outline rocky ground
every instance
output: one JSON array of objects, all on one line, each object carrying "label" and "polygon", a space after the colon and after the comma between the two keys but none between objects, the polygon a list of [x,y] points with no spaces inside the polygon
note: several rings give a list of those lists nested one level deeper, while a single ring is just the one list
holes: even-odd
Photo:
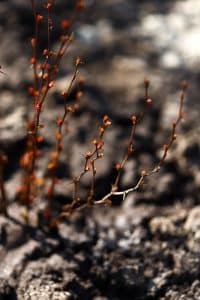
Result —
[{"label": "rocky ground", "polygon": [[[32,80],[32,71],[28,63],[31,54],[30,39],[32,32],[32,14],[27,0],[10,0],[0,2],[0,64],[7,75],[0,77],[0,145],[8,156],[8,163],[6,167],[6,187],[9,198],[9,219],[0,215],[0,299],[18,300],[55,299],[133,300],[152,299],[175,300],[200,299],[200,209],[199,194],[200,184],[199,101],[200,23],[199,18],[200,6],[196,0],[177,1],[93,0],[86,1],[87,7],[74,26],[75,40],[62,64],[56,85],[47,103],[42,116],[42,122],[46,125],[43,130],[45,142],[42,148],[43,152],[39,160],[38,169],[40,177],[45,174],[50,150],[54,142],[55,120],[64,109],[59,94],[68,81],[73,67],[72,60],[79,54],[84,62],[81,71],[86,80],[84,88],[84,96],[79,110],[70,122],[70,131],[65,140],[65,146],[59,167],[61,182],[57,185],[56,210],[65,204],[71,195],[70,177],[79,174],[83,161],[82,154],[91,149],[91,141],[95,135],[102,116],[106,113],[112,120],[112,125],[105,138],[105,156],[97,166],[96,197],[99,198],[109,191],[114,172],[113,166],[121,157],[124,152],[130,131],[130,115],[143,109],[144,90],[143,86],[144,78],[150,78],[150,95],[154,103],[136,134],[136,151],[127,164],[121,180],[121,188],[127,188],[135,185],[141,169],[153,167],[161,152],[162,144],[166,142],[171,122],[174,118],[178,109],[179,85],[181,80],[186,79],[189,83],[185,106],[185,118],[178,130],[178,139],[159,174],[149,178],[147,183],[137,192],[129,195],[125,201],[114,197],[112,207],[100,207],[88,209],[74,215],[58,226],[58,230],[49,230],[42,221],[37,227],[36,214],[45,203],[44,197],[39,197],[33,206],[30,225],[25,225],[21,215],[23,207],[15,202],[16,188],[19,184],[20,176],[19,160],[25,140],[26,129],[25,122],[31,107],[31,101],[26,91]],[[67,1],[66,5],[61,0],[56,2],[52,44],[56,46],[57,23],[70,12],[74,1]],[[81,187],[83,194],[87,189],[89,184],[86,178]],[[42,38],[45,39],[46,33],[42,32]]]}]

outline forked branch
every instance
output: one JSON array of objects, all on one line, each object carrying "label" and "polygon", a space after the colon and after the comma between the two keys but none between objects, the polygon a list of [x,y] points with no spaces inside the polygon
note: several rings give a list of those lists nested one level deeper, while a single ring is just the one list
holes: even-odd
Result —
[{"label": "forked branch", "polygon": [[97,201],[94,202],[95,205],[104,204],[110,204],[110,198],[113,196],[122,196],[124,201],[127,196],[130,193],[135,191],[139,189],[144,182],[145,178],[159,172],[167,157],[168,152],[171,148],[177,137],[176,131],[177,127],[184,116],[183,107],[185,97],[185,93],[187,86],[187,82],[184,80],[181,84],[180,98],[179,101],[179,109],[177,117],[172,123],[172,127],[171,132],[169,139],[167,143],[163,145],[163,154],[161,158],[152,170],[149,171],[143,170],[140,175],[139,179],[136,184],[136,185],[130,188],[120,191],[116,191],[115,185],[111,187],[111,191],[107,194],[101,199]]}]

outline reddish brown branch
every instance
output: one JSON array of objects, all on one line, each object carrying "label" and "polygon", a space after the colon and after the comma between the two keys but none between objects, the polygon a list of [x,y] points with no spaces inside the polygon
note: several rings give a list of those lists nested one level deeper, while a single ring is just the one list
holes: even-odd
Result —
[{"label": "reddish brown branch", "polygon": [[111,197],[114,196],[122,196],[124,200],[128,194],[135,191],[140,188],[140,187],[143,183],[146,177],[150,176],[160,171],[160,169],[165,161],[167,157],[168,152],[171,148],[173,144],[177,137],[176,133],[177,127],[180,122],[183,118],[184,114],[183,110],[183,106],[185,97],[185,93],[187,86],[187,82],[183,81],[181,88],[179,103],[179,109],[178,113],[177,118],[172,124],[172,128],[168,144],[164,144],[164,148],[162,157],[161,158],[154,168],[150,171],[143,170],[138,181],[135,186],[132,187],[128,189],[122,191],[118,191],[111,189],[112,190],[101,199],[97,201],[94,202],[94,204],[107,204]]},{"label": "reddish brown branch", "polygon": [[[37,158],[40,152],[38,149],[39,145],[43,138],[39,133],[40,129],[44,126],[40,122],[41,114],[48,95],[50,90],[55,84],[55,80],[57,76],[62,57],[66,52],[73,39],[72,35],[68,36],[62,35],[60,39],[60,45],[58,50],[55,54],[50,48],[50,40],[52,21],[51,12],[54,2],[52,1],[47,2],[46,7],[48,16],[47,21],[47,49],[44,49],[43,54],[45,58],[44,62],[40,64],[37,55],[39,40],[38,31],[39,33],[39,25],[43,18],[43,16],[37,13],[36,10],[35,1],[31,0],[31,4],[35,22],[35,34],[31,41],[32,43],[33,53],[31,63],[33,66],[33,74],[34,80],[33,87],[29,87],[29,92],[33,96],[34,102],[34,118],[28,122],[28,132],[25,152],[21,160],[21,166],[23,167],[24,171],[22,184],[18,191],[20,199],[22,199],[26,204],[28,209],[30,204],[35,198],[37,190],[37,185],[35,171]],[[65,108],[64,119],[66,114],[66,106]],[[40,68],[41,72],[38,72]]]},{"label": "reddish brown branch", "polygon": [[[106,114],[103,118],[103,122],[101,126],[99,128],[99,134],[97,138],[94,138],[92,142],[94,146],[94,150],[86,152],[84,156],[85,157],[85,161],[83,169],[80,173],[79,176],[73,178],[74,189],[73,190],[73,199],[72,203],[67,205],[63,207],[63,213],[60,215],[63,216],[70,213],[74,210],[79,210],[84,208],[85,207],[94,203],[95,183],[96,170],[95,165],[96,160],[97,160],[103,157],[103,150],[104,142],[103,140],[106,129],[111,125],[111,121],[110,121],[108,116]],[[79,193],[79,186],[82,179],[88,172],[91,172],[91,182],[88,195],[86,198],[86,200],[81,203],[81,199]]]},{"label": "reddish brown branch", "polygon": [[122,171],[124,168],[126,163],[131,155],[134,151],[134,141],[137,125],[142,121],[145,114],[148,106],[151,105],[152,101],[150,97],[149,99],[149,91],[150,81],[147,79],[144,80],[145,94],[145,110],[141,113],[140,113],[138,117],[134,115],[131,117],[132,125],[129,140],[128,145],[125,151],[125,153],[123,157],[120,162],[117,163],[115,167],[116,167],[117,173],[114,183],[112,186],[112,190],[115,191],[119,190],[118,189],[118,186]]},{"label": "reddish brown branch", "polygon": [[52,209],[52,201],[54,196],[56,183],[58,182],[56,174],[56,170],[59,162],[61,152],[63,149],[63,144],[62,146],[63,138],[63,129],[64,125],[68,123],[71,116],[75,113],[79,106],[80,99],[82,95],[81,89],[82,83],[82,79],[79,80],[78,89],[75,99],[74,103],[71,105],[67,105],[67,100],[76,79],[77,79],[78,73],[78,69],[80,62],[80,61],[79,57],[76,61],[75,69],[67,90],[63,92],[64,102],[64,112],[62,116],[57,118],[57,124],[58,126],[56,134],[56,144],[55,149],[51,154],[51,159],[48,165],[48,169],[50,172],[51,181],[50,185],[48,189],[48,215],[51,215]]}]

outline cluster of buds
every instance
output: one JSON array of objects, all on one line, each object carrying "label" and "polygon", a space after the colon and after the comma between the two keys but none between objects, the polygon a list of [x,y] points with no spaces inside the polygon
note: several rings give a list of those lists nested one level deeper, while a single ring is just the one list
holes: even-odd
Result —
[{"label": "cluster of buds", "polygon": [[[102,126],[99,127],[99,131],[100,137],[102,137],[107,127],[109,127],[112,123],[109,118],[108,115],[104,115],[103,119],[103,123]],[[93,142],[95,145],[95,140]],[[97,142],[96,143],[97,145]]]}]

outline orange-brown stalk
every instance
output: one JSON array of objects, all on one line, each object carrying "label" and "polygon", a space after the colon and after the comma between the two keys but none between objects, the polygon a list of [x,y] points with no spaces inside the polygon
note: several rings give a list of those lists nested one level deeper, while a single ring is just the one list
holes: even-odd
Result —
[{"label": "orange-brown stalk", "polygon": [[[96,171],[95,164],[96,160],[97,160],[103,157],[104,135],[107,128],[111,125],[111,121],[107,115],[104,115],[102,124],[98,129],[99,132],[98,137],[93,139],[92,144],[94,145],[94,149],[95,150],[86,152],[84,156],[85,160],[83,169],[79,175],[79,176],[73,178],[74,189],[73,194],[73,199],[72,203],[68,204],[63,207],[63,212],[61,213],[61,217],[69,214],[73,212],[94,204],[95,182]],[[86,200],[82,200],[78,192],[80,183],[82,179],[88,172],[91,172],[91,181],[89,190],[88,195],[86,198]]]},{"label": "orange-brown stalk", "polygon": [[142,171],[138,181],[137,181],[136,185],[128,189],[121,191],[116,191],[115,187],[114,189],[112,188],[110,192],[103,197],[103,198],[99,200],[94,202],[94,204],[108,204],[109,201],[110,203],[110,198],[113,196],[122,196],[124,200],[128,194],[135,191],[140,188],[140,187],[143,183],[146,177],[153,175],[154,173],[158,173],[160,170],[167,157],[168,152],[171,148],[177,137],[176,131],[177,127],[184,116],[183,107],[185,97],[185,93],[187,86],[187,82],[183,81],[181,85],[180,97],[179,102],[179,109],[178,114],[176,120],[172,122],[172,128],[169,140],[166,144],[163,145],[163,154],[160,160],[159,161],[151,171],[142,170],[144,171]]},{"label": "orange-brown stalk", "polygon": [[83,82],[83,78],[79,78],[78,87],[75,97],[75,100],[73,104],[69,105],[67,104],[67,100],[70,93],[75,82],[78,78],[78,68],[81,62],[79,56],[76,60],[75,69],[67,90],[62,91],[62,95],[64,98],[64,111],[62,116],[57,118],[56,122],[57,122],[56,138],[56,142],[55,149],[51,154],[51,159],[47,167],[50,172],[51,181],[50,185],[48,189],[48,208],[46,212],[44,213],[48,216],[51,216],[52,212],[52,201],[54,196],[55,190],[55,186],[58,181],[57,175],[56,174],[56,170],[58,165],[61,152],[63,149],[63,133],[64,125],[68,123],[70,118],[76,111],[79,107],[80,100],[82,95],[81,87]]},{"label": "orange-brown stalk", "polygon": [[[60,45],[58,51],[56,52],[51,51],[50,36],[52,24],[51,11],[55,1],[50,1],[44,6],[47,11],[47,48],[43,50],[44,60],[40,64],[37,54],[37,50],[39,43],[38,33],[39,31],[39,25],[43,20],[43,16],[36,13],[35,1],[31,0],[32,9],[35,22],[35,32],[34,37],[30,40],[33,48],[33,54],[30,62],[33,67],[34,79],[33,86],[29,88],[29,92],[33,97],[34,115],[33,120],[28,120],[28,130],[26,148],[25,152],[21,159],[21,165],[24,170],[22,185],[19,189],[19,196],[26,204],[28,209],[30,204],[35,198],[37,190],[37,179],[35,173],[36,164],[37,158],[40,153],[38,149],[38,144],[43,141],[43,136],[38,133],[44,125],[40,123],[41,114],[49,92],[51,88],[55,86],[55,80],[57,76],[62,57],[66,52],[70,44],[73,40],[73,34],[69,35],[65,34],[66,28],[63,28],[64,34],[61,35],[60,40]],[[79,11],[81,7],[76,7],[80,1],[77,1],[75,9]]]},{"label": "orange-brown stalk", "polygon": [[147,105],[148,106],[152,104],[152,100],[149,96],[149,89],[150,81],[147,79],[144,80],[145,94],[145,101],[146,107],[144,111],[137,117],[136,115],[132,115],[131,119],[132,125],[129,139],[127,148],[123,157],[120,162],[116,163],[115,167],[117,171],[117,174],[114,182],[112,186],[112,190],[115,191],[119,190],[118,189],[118,186],[122,170],[124,169],[126,163],[131,155],[134,151],[134,140],[137,126],[142,120],[146,112]]}]

